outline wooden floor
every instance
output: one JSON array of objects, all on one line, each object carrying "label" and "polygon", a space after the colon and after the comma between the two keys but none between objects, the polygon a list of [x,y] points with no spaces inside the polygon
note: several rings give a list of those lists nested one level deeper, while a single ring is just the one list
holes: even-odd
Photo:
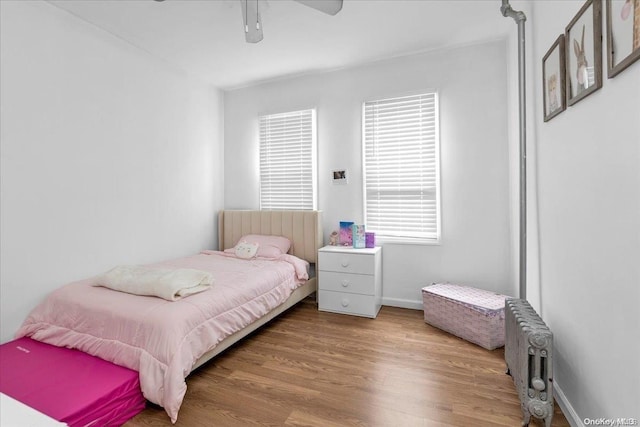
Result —
[{"label": "wooden floor", "polygon": [[[475,426],[520,426],[522,417],[519,401],[511,377],[505,375],[504,349],[489,351],[425,324],[421,311],[384,307],[376,320],[318,312],[314,303],[304,301],[187,377],[188,388],[176,426]],[[145,426],[171,426],[170,420],[162,408],[149,404],[147,409],[127,423],[126,427]],[[570,426],[556,404],[552,427]],[[544,426],[538,420],[530,426]]]}]

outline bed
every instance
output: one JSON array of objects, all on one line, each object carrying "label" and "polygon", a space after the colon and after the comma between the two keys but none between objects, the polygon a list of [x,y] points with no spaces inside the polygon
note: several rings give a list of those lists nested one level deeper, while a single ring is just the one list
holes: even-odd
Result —
[{"label": "bed", "polygon": [[[185,378],[194,370],[233,344],[316,291],[316,280],[313,273],[318,248],[322,246],[322,229],[320,211],[244,211],[227,210],[219,212],[218,225],[219,251],[205,251],[192,256],[153,265],[165,268],[188,268],[211,272],[215,280],[210,289],[173,302],[156,297],[132,295],[97,286],[95,278],[69,284],[55,291],[29,315],[15,337],[27,336],[52,345],[77,349],[138,372],[143,393],[146,399],[163,407],[173,422],[177,420],[179,409],[186,390]],[[288,253],[276,259],[257,258],[241,259],[233,255],[233,249],[242,237],[247,235],[284,236],[292,243]],[[305,264],[311,272],[307,278],[301,275],[300,263]],[[264,280],[275,282],[267,285]]]}]

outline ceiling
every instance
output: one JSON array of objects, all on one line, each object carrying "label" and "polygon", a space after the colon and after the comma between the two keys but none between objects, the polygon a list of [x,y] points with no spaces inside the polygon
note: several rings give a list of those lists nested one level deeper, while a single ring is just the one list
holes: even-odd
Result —
[{"label": "ceiling", "polygon": [[264,39],[256,44],[245,43],[240,0],[168,0],[161,2],[150,0],[50,0],[51,3],[196,77],[222,89],[231,89],[280,78],[359,65],[384,59],[456,45],[475,43],[503,37],[514,23],[500,14],[501,0],[345,0],[342,10],[336,16],[330,16],[290,0],[259,0]]}]

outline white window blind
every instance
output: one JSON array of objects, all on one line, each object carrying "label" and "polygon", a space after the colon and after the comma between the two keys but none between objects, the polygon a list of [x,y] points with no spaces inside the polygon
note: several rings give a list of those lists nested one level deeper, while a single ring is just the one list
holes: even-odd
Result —
[{"label": "white window blind", "polygon": [[419,95],[365,102],[363,106],[363,132],[365,204],[365,222],[367,230],[383,236],[423,240],[438,240],[440,236],[439,171],[438,99],[436,92]]},{"label": "white window blind", "polygon": [[260,209],[316,209],[316,126],[315,109],[305,110],[271,115],[261,116],[259,122],[260,136]]}]

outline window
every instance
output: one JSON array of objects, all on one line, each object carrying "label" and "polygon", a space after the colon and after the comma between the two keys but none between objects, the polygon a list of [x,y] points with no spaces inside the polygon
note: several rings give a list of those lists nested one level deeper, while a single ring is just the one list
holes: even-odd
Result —
[{"label": "window", "polygon": [[260,209],[292,209],[296,210],[311,209],[316,209],[316,117],[314,109],[270,115],[260,117]]},{"label": "window", "polygon": [[436,92],[419,95],[365,102],[363,106],[363,137],[365,220],[367,229],[382,237],[398,238],[404,241],[438,241],[440,237],[438,101]]}]

